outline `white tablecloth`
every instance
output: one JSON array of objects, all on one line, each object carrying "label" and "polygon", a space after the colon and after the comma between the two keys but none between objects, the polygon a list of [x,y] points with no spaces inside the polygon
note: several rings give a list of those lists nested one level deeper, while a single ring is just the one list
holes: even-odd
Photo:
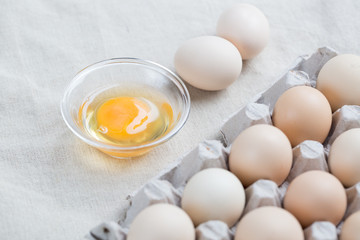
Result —
[{"label": "white tablecloth", "polygon": [[173,56],[178,46],[187,39],[198,36],[215,34],[216,21],[222,11],[238,1],[228,0],[134,0],[130,1],[122,0],[0,0],[0,184],[0,239],[80,239],[94,226],[104,220],[115,220],[125,203],[125,198],[177,158],[205,139],[219,138],[219,130],[223,120],[251,98],[255,94],[269,87],[272,83],[298,55],[310,53],[322,46],[329,46],[343,53],[360,54],[360,1],[314,0],[259,0],[247,1],[259,7],[268,18],[271,26],[271,39],[265,50],[254,59],[245,62],[240,78],[226,90],[215,92],[205,92],[189,86],[192,102],[191,114],[185,126],[175,137],[146,156],[132,160],[119,160],[113,159],[84,144],[71,133],[61,118],[59,104],[64,88],[78,70],[94,62],[114,57],[131,56],[152,60],[173,69]]}]

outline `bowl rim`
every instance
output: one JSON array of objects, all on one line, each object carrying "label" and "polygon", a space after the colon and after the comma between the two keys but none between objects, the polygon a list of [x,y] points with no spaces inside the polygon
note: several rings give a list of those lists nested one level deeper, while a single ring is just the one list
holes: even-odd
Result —
[{"label": "bowl rim", "polygon": [[[69,129],[79,138],[86,143],[94,147],[110,151],[127,151],[138,150],[156,146],[167,141],[177,133],[184,125],[189,117],[191,105],[191,101],[189,92],[186,86],[179,76],[167,68],[155,62],[133,57],[119,57],[104,60],[91,64],[79,71],[67,85],[60,103],[60,108],[62,117]],[[72,91],[83,77],[96,70],[109,65],[110,64],[130,64],[141,65],[156,71],[161,74],[174,83],[181,94],[182,99],[184,103],[181,116],[179,120],[173,128],[169,132],[155,140],[145,144],[141,145],[128,146],[124,147],[115,144],[105,143],[93,138],[89,135],[82,132],[72,120],[70,110],[67,106],[67,99]]]}]

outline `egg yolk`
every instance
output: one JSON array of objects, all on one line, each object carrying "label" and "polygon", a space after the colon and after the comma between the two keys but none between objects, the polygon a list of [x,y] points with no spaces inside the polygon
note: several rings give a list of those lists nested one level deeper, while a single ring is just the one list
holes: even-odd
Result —
[{"label": "egg yolk", "polygon": [[120,141],[128,141],[139,136],[141,134],[147,131],[151,131],[151,123],[155,121],[159,116],[159,112],[156,106],[151,102],[143,98],[129,97],[117,97],[109,100],[102,104],[97,111],[96,116],[98,127],[98,131],[110,138]]}]

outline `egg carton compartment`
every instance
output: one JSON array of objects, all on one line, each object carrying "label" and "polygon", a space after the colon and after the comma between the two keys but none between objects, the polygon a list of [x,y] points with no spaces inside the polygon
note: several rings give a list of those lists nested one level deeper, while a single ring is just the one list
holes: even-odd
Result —
[{"label": "egg carton compartment", "polygon": [[[324,64],[338,54],[333,50],[324,46],[310,56],[299,57],[289,69],[267,90],[257,95],[246,105],[227,119],[221,128],[225,146],[220,141],[214,140],[205,141],[183,156],[133,194],[128,196],[128,206],[121,214],[118,222],[105,222],[91,230],[85,239],[98,240],[125,240],[130,224],[138,213],[148,206],[158,203],[168,203],[180,206],[181,197],[185,184],[195,173],[207,168],[219,168],[228,169],[228,160],[231,144],[240,133],[246,128],[256,124],[272,124],[271,115],[278,97],[285,91],[291,87],[299,85],[305,85],[315,87],[318,73]],[[279,187],[272,180],[259,180],[245,189],[246,197],[246,204],[242,216],[254,209],[263,206],[273,206],[282,207],[282,202],[289,184],[297,175],[310,170],[320,170],[328,172],[327,157],[329,149],[335,138],[348,129],[360,127],[360,106],[344,106],[333,114],[333,123],[329,134],[324,144],[314,141],[305,141],[293,148],[293,166],[285,182]],[[229,240],[233,239],[237,223],[231,228],[221,221],[208,221],[196,227],[196,240]],[[304,235],[306,240],[337,239],[342,227],[343,221],[337,226],[329,222],[315,222],[304,230]],[[346,189],[347,201],[347,209],[343,220],[356,211],[360,210],[360,182]]]}]

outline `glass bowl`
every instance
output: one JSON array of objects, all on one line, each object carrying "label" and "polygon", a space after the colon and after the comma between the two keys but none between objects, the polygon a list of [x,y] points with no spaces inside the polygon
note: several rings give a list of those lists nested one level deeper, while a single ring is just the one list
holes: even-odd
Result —
[{"label": "glass bowl", "polygon": [[[175,74],[166,68],[156,63],[150,61],[134,58],[114,58],[93,64],[83,69],[75,76],[66,89],[61,104],[61,111],[63,119],[72,132],[84,142],[115,158],[129,158],[138,156],[143,154],[173,137],[184,125],[188,117],[190,109],[190,98],[188,90],[180,78]],[[108,89],[115,87],[128,86],[130,83],[132,86],[149,87],[158,91],[165,95],[171,106],[173,111],[173,120],[167,131],[152,141],[143,144],[131,146],[123,146],[99,140],[94,137],[85,129],[84,124],[79,112],[86,100],[91,94],[101,89]]]}]

